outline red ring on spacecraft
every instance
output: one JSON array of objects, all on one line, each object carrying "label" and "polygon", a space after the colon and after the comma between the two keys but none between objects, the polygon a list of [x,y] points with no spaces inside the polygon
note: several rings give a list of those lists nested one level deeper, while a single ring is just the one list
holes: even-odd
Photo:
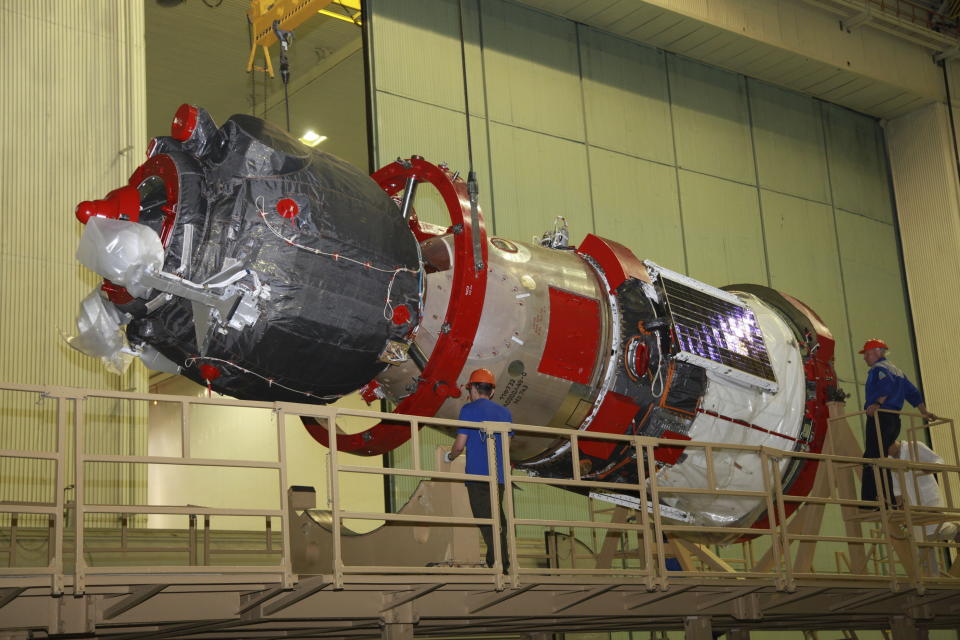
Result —
[{"label": "red ring on spacecraft", "polygon": [[176,206],[179,201],[180,175],[175,163],[168,154],[158,154],[151,157],[133,172],[128,182],[130,186],[137,187],[145,180],[152,176],[159,177],[164,186],[167,201],[160,207],[164,214],[159,235],[164,249],[168,246],[176,221]]},{"label": "red ring on spacecraft", "polygon": [[[396,413],[421,416],[434,416],[449,395],[455,396],[457,381],[466,362],[475,337],[484,303],[487,279],[487,237],[482,215],[478,208],[479,243],[483,268],[476,268],[473,250],[473,233],[470,201],[466,183],[446,167],[436,166],[417,155],[407,160],[400,160],[381,168],[371,176],[391,198],[401,191],[409,178],[428,183],[437,189],[446,204],[451,224],[447,228],[420,222],[414,214],[409,217],[409,224],[418,242],[452,232],[454,240],[454,260],[450,297],[444,320],[447,331],[441,333],[419,378],[417,388],[397,405]],[[409,426],[401,422],[382,421],[368,430],[354,434],[338,434],[336,446],[339,451],[360,455],[379,455],[394,449],[412,436]],[[301,419],[309,433],[321,444],[329,446],[328,429],[313,418],[305,416]]]},{"label": "red ring on spacecraft", "polygon": [[[127,185],[108,194],[108,199],[112,194],[121,193],[134,193],[142,182],[153,175],[157,177],[163,182],[167,202],[160,206],[164,216],[161,223],[160,240],[165,249],[168,245],[176,222],[176,206],[179,200],[180,177],[179,172],[172,158],[166,154],[159,154],[151,157],[137,168],[130,177]],[[105,279],[101,287],[111,302],[122,305],[131,302],[133,298],[126,289]],[[135,221],[139,219],[139,196],[136,202],[137,209],[136,215],[127,215],[130,219]],[[79,207],[87,203],[81,203],[78,207],[79,213]]]}]

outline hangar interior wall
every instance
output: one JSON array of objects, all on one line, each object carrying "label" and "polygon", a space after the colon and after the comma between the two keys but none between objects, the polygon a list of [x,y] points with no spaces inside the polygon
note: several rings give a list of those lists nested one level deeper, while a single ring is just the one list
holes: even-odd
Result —
[{"label": "hangar interior wall", "polygon": [[[918,357],[923,371],[928,404],[934,412],[948,416],[960,416],[960,400],[956,393],[956,362],[955,351],[960,285],[960,193],[958,189],[957,160],[947,104],[936,103],[890,121],[886,126],[906,269],[916,330]],[[952,434],[938,429],[933,435],[934,448],[945,454],[953,451]],[[960,76],[956,63],[951,63],[951,87],[954,93]],[[954,106],[955,123],[960,117],[960,111]]]},{"label": "hangar interior wall", "polygon": [[[73,258],[82,228],[72,213],[78,200],[101,196],[123,183],[139,163],[146,138],[143,3],[96,0],[80,3],[44,3],[31,0],[9,0],[0,5],[0,38],[4,61],[4,98],[0,104],[0,164],[4,172],[0,200],[0,308],[0,379],[8,382],[146,391],[146,371],[137,364],[120,377],[105,371],[101,364],[71,349],[60,336],[72,331],[80,300],[99,282]],[[105,402],[89,408],[87,450],[96,453],[146,453],[146,411],[121,403]],[[0,449],[52,450],[55,445],[55,412],[51,402],[36,421],[11,395],[0,400]],[[46,461],[0,459],[0,500],[52,501],[53,484],[46,481]],[[87,471],[91,499],[126,504],[145,495],[146,472],[121,465],[95,465]],[[97,516],[106,525],[112,517]]]},{"label": "hangar interior wall", "polygon": [[[373,142],[376,165],[416,154],[466,172],[469,166],[464,76],[468,93],[473,163],[480,182],[480,203],[493,234],[526,241],[543,233],[560,214],[569,222],[573,244],[592,232],[627,244],[638,255],[717,286],[743,282],[763,283],[800,298],[820,314],[837,339],[836,367],[851,411],[859,410],[866,367],[856,352],[866,338],[883,337],[891,346],[891,358],[916,380],[914,355],[882,129],[874,118],[502,0],[483,1],[429,0],[412,4],[367,0],[373,108]],[[419,190],[418,215],[434,222],[444,222],[445,213]],[[549,499],[521,501],[534,511],[567,508]],[[461,28],[466,72],[461,62]]]}]

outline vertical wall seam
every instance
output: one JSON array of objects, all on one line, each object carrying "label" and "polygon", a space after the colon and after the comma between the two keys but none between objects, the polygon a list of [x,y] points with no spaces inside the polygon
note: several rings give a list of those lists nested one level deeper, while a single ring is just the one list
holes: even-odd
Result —
[{"label": "vertical wall seam", "polygon": [[772,280],[770,268],[769,250],[765,225],[762,195],[759,177],[759,164],[757,155],[751,99],[750,86],[750,82],[748,78],[741,76],[743,78],[747,109],[748,127],[750,135],[751,147],[755,175],[754,178],[762,240],[763,255],[767,287],[772,286]]},{"label": "vertical wall seam", "polygon": [[577,57],[581,103],[581,110],[583,121],[583,141],[586,158],[587,181],[591,218],[591,233],[596,233],[597,229],[596,220],[596,212],[593,192],[594,188],[592,176],[589,129],[586,101],[586,89],[584,83],[584,75],[582,55],[582,42],[580,36],[581,23],[574,23]]},{"label": "vertical wall seam", "polygon": [[[362,4],[362,13],[361,30],[364,66],[364,81],[366,97],[366,113],[368,168],[368,173],[374,173],[381,165],[379,154],[379,147],[376,80],[375,75],[376,67],[374,61],[375,38],[373,31],[373,21],[371,17],[377,14],[370,8],[375,4],[375,0],[365,0]],[[254,112],[255,110],[255,95],[254,97]]]},{"label": "vertical wall seam", "polygon": [[671,139],[673,151],[673,164],[676,182],[678,213],[678,217],[680,225],[681,242],[683,247],[683,257],[684,273],[689,274],[688,251],[684,220],[683,211],[683,200],[681,192],[679,160],[677,154],[676,129],[676,124],[673,111],[672,89],[670,80],[669,59],[667,53],[662,53],[664,74],[665,74],[668,109],[670,120]]},{"label": "vertical wall seam", "polygon": [[833,185],[833,180],[827,131],[826,115],[822,102],[816,101],[817,107],[820,116],[824,155],[827,171],[827,181],[834,231],[834,241],[837,254],[840,281],[841,297],[843,301],[843,308],[846,320],[850,356],[854,364],[852,384],[857,388],[856,360],[853,356],[854,341],[852,331],[852,324],[846,288],[846,276],[842,257],[839,227]]},{"label": "vertical wall seam", "polygon": [[484,40],[483,35],[484,31],[482,9],[480,0],[476,0],[477,26],[479,38],[478,42],[481,66],[481,76],[484,111],[484,121],[486,141],[488,173],[488,187],[490,194],[490,202],[491,210],[489,215],[490,223],[490,235],[496,236],[496,231],[497,222],[493,174],[493,151],[491,142],[490,123],[491,122],[489,104]]}]

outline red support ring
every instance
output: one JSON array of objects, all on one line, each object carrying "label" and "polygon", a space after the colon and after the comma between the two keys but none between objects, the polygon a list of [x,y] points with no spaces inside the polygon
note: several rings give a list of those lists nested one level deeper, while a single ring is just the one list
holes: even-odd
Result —
[{"label": "red support ring", "polygon": [[[396,413],[429,417],[434,416],[454,388],[471,351],[482,312],[487,280],[487,238],[482,215],[478,209],[477,225],[483,268],[477,269],[474,258],[471,207],[466,183],[447,168],[435,165],[418,156],[414,156],[407,160],[397,161],[380,169],[371,176],[390,197],[400,192],[409,178],[428,183],[438,190],[447,207],[451,224],[444,232],[454,234],[454,261],[450,297],[444,321],[449,330],[441,333],[419,378],[416,390],[402,400],[396,409]],[[337,435],[337,449],[342,452],[367,456],[380,455],[395,448],[410,438],[410,429],[407,424],[383,421],[363,432]],[[321,444],[328,446],[328,429],[311,417],[301,417],[306,429]],[[411,214],[409,224],[418,241],[437,235],[439,230],[435,225],[422,224]]]}]

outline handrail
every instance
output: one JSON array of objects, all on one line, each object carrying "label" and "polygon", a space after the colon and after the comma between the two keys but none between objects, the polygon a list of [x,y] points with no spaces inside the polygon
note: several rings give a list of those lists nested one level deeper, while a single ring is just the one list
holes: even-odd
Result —
[{"label": "handrail", "polygon": [[[19,449],[0,450],[0,458],[11,458],[53,461],[56,499],[54,504],[10,504],[0,502],[0,513],[11,514],[28,513],[46,515],[53,521],[54,543],[48,567],[18,567],[14,570],[0,571],[0,575],[50,576],[52,593],[62,594],[66,576],[72,574],[73,594],[85,592],[88,576],[114,577],[132,574],[168,573],[172,567],[154,566],[89,566],[86,559],[84,516],[88,514],[106,513],[131,515],[170,514],[197,516],[251,516],[286,520],[289,513],[286,491],[285,419],[275,403],[248,402],[222,398],[205,398],[84,389],[53,386],[0,383],[0,391],[34,394],[57,403],[57,441],[54,451]],[[85,466],[89,463],[172,465],[191,467],[262,469],[276,472],[278,478],[276,498],[277,508],[267,509],[208,507],[192,505],[106,504],[91,503],[87,499]],[[86,452],[86,431],[98,428],[85,422],[85,406],[90,399],[111,399],[153,402],[168,402],[181,405],[181,456],[95,454]],[[272,410],[276,416],[275,425],[278,448],[275,460],[216,459],[192,456],[189,449],[190,425],[185,416],[189,405],[234,406]],[[179,567],[184,573],[261,574],[274,577],[286,587],[292,586],[294,581],[289,555],[289,532],[285,526],[283,552],[279,564],[206,567],[190,564]],[[72,462],[74,500],[68,505],[65,499],[68,443],[73,443]],[[69,573],[65,573],[64,554],[66,542],[72,542],[73,560]],[[69,506],[73,513],[73,531],[68,531],[64,515]],[[72,422],[67,421],[67,403],[73,403]]]},{"label": "handrail", "polygon": [[[899,475],[902,487],[907,473],[929,472],[960,479],[960,464],[932,464],[880,458],[873,460],[851,455],[783,450],[765,446],[687,441],[642,436],[590,433],[533,425],[470,422],[313,405],[239,401],[226,398],[202,398],[0,383],[0,391],[36,394],[57,401],[57,445],[53,451],[0,449],[0,458],[35,458],[54,463],[56,503],[20,505],[0,503],[0,514],[37,513],[53,519],[53,548],[48,567],[16,567],[16,575],[49,579],[53,593],[63,593],[65,540],[84,550],[83,516],[87,513],[237,515],[282,518],[282,542],[277,565],[181,566],[182,572],[271,575],[287,589],[297,582],[291,563],[285,420],[287,415],[309,415],[324,423],[331,437],[328,480],[333,534],[331,548],[334,587],[342,587],[353,577],[376,572],[377,567],[345,565],[342,553],[342,521],[355,518],[410,523],[420,526],[473,526],[481,524],[492,526],[495,563],[492,568],[380,567],[391,573],[417,574],[462,573],[491,581],[497,589],[558,576],[595,575],[642,582],[650,589],[662,589],[691,575],[689,571],[667,571],[667,554],[693,554],[697,562],[712,567],[695,575],[765,580],[778,589],[793,590],[800,579],[837,580],[864,578],[899,590],[905,583],[921,591],[927,584],[960,584],[960,576],[927,575],[920,569],[928,552],[957,547],[954,542],[913,539],[912,528],[960,517],[960,506],[949,495],[946,509],[939,511],[906,502],[901,509],[890,509],[882,499],[867,502],[840,491],[838,478],[861,465],[867,465],[882,488],[887,473]],[[179,456],[100,455],[84,451],[84,430],[98,428],[83,421],[85,404],[91,397],[178,403],[185,409],[193,405],[231,406],[273,411],[278,451],[262,461],[191,457],[188,446],[182,446]],[[85,494],[83,466],[91,462],[195,465],[267,469],[277,473],[278,508],[262,509],[126,504],[90,504]],[[495,438],[487,438],[489,473],[483,476],[430,468],[419,450],[419,430],[424,424],[447,430],[469,425],[490,434],[511,432],[569,440],[572,454],[571,478],[546,478],[504,473],[504,503],[507,548],[500,548],[499,487],[493,474]],[[402,477],[417,477],[449,482],[487,481],[491,492],[492,518],[407,517],[392,513],[360,510],[345,504],[340,490],[342,473]],[[622,550],[621,566],[601,568],[535,568],[519,566],[517,526],[602,530],[632,542]],[[513,484],[635,492],[642,506],[631,521],[613,523],[583,520],[519,517],[513,501]],[[335,432],[343,417],[387,419],[399,429],[410,429],[414,449],[410,466],[403,468],[361,467],[338,456]],[[752,499],[769,514],[766,526],[754,528],[689,525],[665,520],[660,505],[671,496],[692,494],[711,499]],[[886,560],[874,574],[853,560],[848,574],[816,572],[794,566],[792,546],[820,541],[883,546]],[[585,439],[622,443],[631,446],[637,465],[636,483],[604,483],[581,475],[577,443]],[[849,522],[868,522],[878,531],[876,539],[863,534],[834,535],[794,531],[784,513],[791,502],[840,507]],[[661,487],[654,451],[658,446],[683,447],[688,451],[701,450],[707,462],[707,482],[704,487]],[[688,537],[695,534],[747,534],[769,547],[772,561],[758,568],[753,561],[735,560],[744,570],[729,572],[719,569],[723,560]],[[717,452],[752,452],[759,457],[764,490],[728,490],[717,487],[715,463]],[[781,471],[787,459],[816,461],[828,479],[827,494],[807,497],[786,494]],[[175,566],[153,571],[154,567],[87,567],[83,552],[73,554],[73,592],[83,593],[87,576],[119,580],[146,573],[176,573]],[[72,534],[66,528],[67,445],[71,440],[81,444],[72,454],[77,491],[74,503],[76,530]],[[508,438],[501,438],[501,454],[509,460]],[[952,420],[938,420],[924,428],[953,424]],[[834,424],[864,412],[830,418]],[[184,443],[189,443],[189,424],[183,423]],[[872,507],[877,512],[856,513],[856,507]],[[506,576],[500,569],[511,559]],[[69,403],[77,407],[69,420]]]}]

